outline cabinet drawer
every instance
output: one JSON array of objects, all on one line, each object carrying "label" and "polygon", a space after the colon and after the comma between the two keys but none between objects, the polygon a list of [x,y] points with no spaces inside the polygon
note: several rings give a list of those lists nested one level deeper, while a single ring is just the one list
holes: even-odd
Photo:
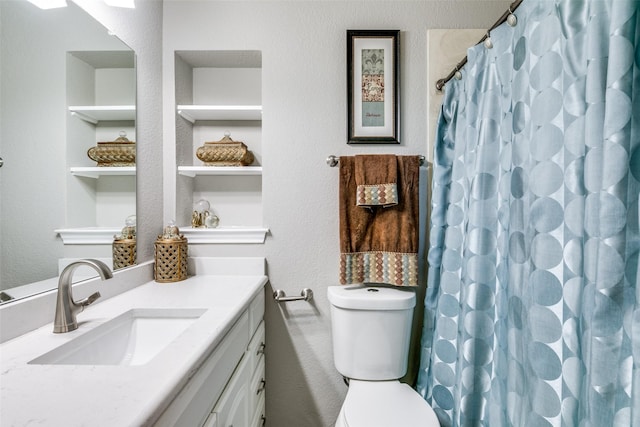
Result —
[{"label": "cabinet drawer", "polygon": [[256,368],[258,360],[264,353],[266,343],[265,338],[265,329],[264,320],[259,325],[249,344],[247,351],[247,355],[250,360],[250,366],[253,371]]},{"label": "cabinet drawer", "polygon": [[205,421],[203,427],[218,427],[219,425],[217,422],[217,414],[214,412],[210,414],[209,415]]},{"label": "cabinet drawer", "polygon": [[266,384],[265,379],[265,367],[264,356],[261,356],[258,360],[258,365],[252,376],[250,385],[249,390],[249,407],[254,408],[257,404],[260,398],[265,395],[265,388]]},{"label": "cabinet drawer", "polygon": [[264,288],[258,294],[251,302],[248,310],[249,314],[249,325],[251,333],[256,330],[258,326],[263,319],[265,310],[265,301]]},{"label": "cabinet drawer", "polygon": [[251,424],[248,425],[251,427],[260,427],[264,426],[266,420],[265,403],[265,397],[263,393],[260,397],[253,416],[252,419]]}]

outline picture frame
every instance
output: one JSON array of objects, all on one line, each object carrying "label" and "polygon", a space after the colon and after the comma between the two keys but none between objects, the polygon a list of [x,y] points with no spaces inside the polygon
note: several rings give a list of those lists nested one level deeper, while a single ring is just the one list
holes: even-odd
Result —
[{"label": "picture frame", "polygon": [[400,94],[400,67],[399,63],[400,41],[400,30],[347,30],[347,60],[348,144],[400,144],[400,112],[399,108]]}]

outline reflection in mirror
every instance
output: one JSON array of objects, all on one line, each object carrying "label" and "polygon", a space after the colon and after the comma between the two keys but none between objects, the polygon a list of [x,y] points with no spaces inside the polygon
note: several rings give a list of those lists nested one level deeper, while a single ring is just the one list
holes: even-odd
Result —
[{"label": "reflection in mirror", "polygon": [[[0,303],[17,299],[56,287],[58,274],[67,264],[79,258],[97,258],[117,267],[131,265],[135,259],[135,245],[131,246],[131,232],[135,233],[135,112],[135,53],[72,1],[65,8],[42,10],[24,0],[1,0],[0,5],[0,157],[4,160],[0,172]],[[114,237],[123,237],[123,228],[129,241],[127,248],[113,245]],[[113,258],[114,250],[122,250],[119,263]],[[77,279],[87,279],[79,270]]]}]

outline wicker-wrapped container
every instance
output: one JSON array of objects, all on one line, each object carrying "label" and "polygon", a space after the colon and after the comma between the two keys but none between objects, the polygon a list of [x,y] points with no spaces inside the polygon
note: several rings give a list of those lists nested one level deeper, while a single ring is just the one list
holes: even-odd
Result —
[{"label": "wicker-wrapped container", "polygon": [[136,236],[136,219],[135,215],[130,215],[125,222],[125,226],[122,230],[120,235],[115,235],[112,247],[113,269],[115,270],[130,266],[135,265],[137,253]]},{"label": "wicker-wrapped container", "polygon": [[207,166],[246,166],[252,164],[254,160],[254,156],[244,143],[232,140],[229,133],[227,131],[221,141],[207,142],[196,150],[196,156]]},{"label": "wicker-wrapped container", "polygon": [[136,143],[129,140],[126,136],[126,132],[122,131],[117,139],[111,142],[98,142],[97,146],[90,148],[87,153],[88,157],[97,162],[97,166],[134,166],[136,159]]},{"label": "wicker-wrapped container", "polygon": [[135,265],[137,253],[137,245],[135,239],[114,239],[112,246],[113,264],[113,269],[115,270]]},{"label": "wicker-wrapped container", "polygon": [[154,271],[155,281],[163,283],[181,281],[187,279],[187,267],[188,249],[187,240],[184,236],[179,234],[179,230],[177,226],[170,224],[164,228],[163,234],[159,235],[155,243],[155,262]]}]

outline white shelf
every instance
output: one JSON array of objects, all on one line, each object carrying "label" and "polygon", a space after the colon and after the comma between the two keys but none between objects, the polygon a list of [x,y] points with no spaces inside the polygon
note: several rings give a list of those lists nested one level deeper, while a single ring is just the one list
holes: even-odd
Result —
[{"label": "white shelf", "polygon": [[65,245],[88,245],[92,244],[103,245],[111,245],[114,239],[114,235],[119,234],[122,230],[121,228],[101,227],[86,227],[82,228],[75,228],[57,229],[53,231],[60,235]]},{"label": "white shelf", "polygon": [[188,225],[183,227],[179,227],[180,233],[184,235],[187,239],[189,244],[263,244],[270,229],[262,227],[250,227],[232,226],[213,228],[193,228]]},{"label": "white shelf", "polygon": [[99,123],[101,121],[135,121],[136,115],[136,107],[133,105],[117,105],[115,106],[68,106],[70,113],[88,122],[95,124]]},{"label": "white shelf", "polygon": [[262,166],[178,166],[178,174],[190,177],[211,175],[226,176],[237,176],[260,175],[262,174]]},{"label": "white shelf", "polygon": [[213,120],[219,121],[222,120],[262,121],[262,105],[177,105],[178,114],[190,122],[195,123],[196,121]]},{"label": "white shelf", "polygon": [[102,176],[135,176],[136,172],[136,166],[125,166],[121,167],[70,167],[70,173],[75,176],[92,178],[96,179]]}]

